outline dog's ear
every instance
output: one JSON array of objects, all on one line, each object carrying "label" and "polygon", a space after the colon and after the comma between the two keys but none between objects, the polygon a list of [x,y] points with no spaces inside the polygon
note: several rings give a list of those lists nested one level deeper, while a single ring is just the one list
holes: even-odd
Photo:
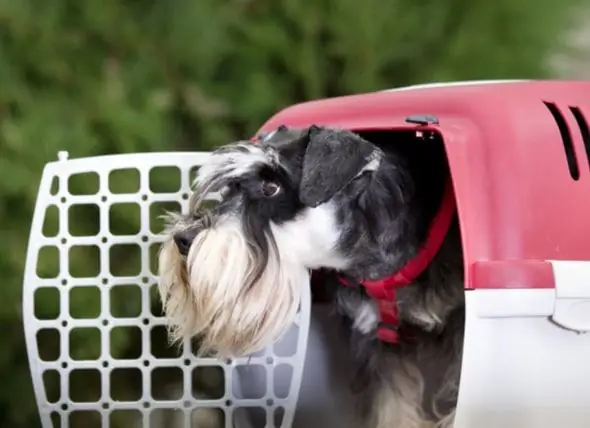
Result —
[{"label": "dog's ear", "polygon": [[299,198],[304,205],[311,207],[317,206],[327,201],[365,170],[378,165],[377,148],[372,144],[352,132],[320,127],[313,125],[308,129],[308,141],[302,164],[301,180],[299,190]]}]

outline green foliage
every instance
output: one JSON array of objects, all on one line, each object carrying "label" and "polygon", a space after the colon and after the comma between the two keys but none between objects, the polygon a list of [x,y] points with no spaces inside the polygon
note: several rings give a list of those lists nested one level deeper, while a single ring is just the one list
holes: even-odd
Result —
[{"label": "green foliage", "polygon": [[[160,1],[0,0],[0,265],[3,281],[0,291],[0,379],[0,426],[13,428],[38,426],[22,333],[21,287],[28,230],[43,164],[54,159],[58,150],[67,150],[75,157],[113,153],[206,148],[252,134],[266,118],[284,106],[303,100],[373,90],[420,82],[462,79],[542,77],[549,75],[544,62],[547,53],[558,48],[559,35],[571,25],[570,13],[577,0],[550,1],[534,0],[391,0],[321,0],[305,2],[298,0],[178,0]],[[98,343],[83,335],[73,342],[72,352],[82,355],[93,354]],[[116,223],[129,229],[138,223],[137,215],[122,212]],[[74,298],[72,305],[92,312],[100,302]],[[90,227],[94,213],[82,212],[76,217],[82,227]],[[46,315],[56,314],[59,309],[44,297],[41,312]],[[115,338],[115,346],[122,352],[134,342],[123,336]],[[56,260],[43,262],[42,271],[54,271]],[[84,180],[77,184],[85,190],[94,184]],[[87,254],[75,255],[82,266]],[[47,339],[43,346],[55,348],[55,343]]]}]

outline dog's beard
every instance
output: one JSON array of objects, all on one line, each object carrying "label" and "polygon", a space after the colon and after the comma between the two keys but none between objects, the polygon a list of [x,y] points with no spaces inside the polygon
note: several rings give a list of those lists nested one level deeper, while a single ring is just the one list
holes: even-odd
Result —
[{"label": "dog's beard", "polygon": [[299,307],[301,288],[309,273],[304,266],[292,262],[284,256],[289,249],[279,249],[271,238],[267,235],[268,251],[263,251],[250,244],[238,219],[229,218],[219,219],[213,227],[202,230],[195,238],[185,261],[181,256],[172,239],[163,245],[159,261],[160,275],[160,294],[168,320],[171,339],[176,342],[187,336],[198,338],[200,353],[224,358],[247,355],[260,350],[279,339],[294,321]]}]

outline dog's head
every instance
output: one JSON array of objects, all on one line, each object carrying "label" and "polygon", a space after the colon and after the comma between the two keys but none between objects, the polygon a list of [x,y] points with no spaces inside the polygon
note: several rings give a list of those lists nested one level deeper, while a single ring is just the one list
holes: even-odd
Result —
[{"label": "dog's head", "polygon": [[[282,127],[255,142],[242,141],[219,147],[198,171],[188,215],[170,215],[164,244],[159,257],[160,291],[173,336],[177,340],[186,335],[198,337],[202,351],[225,357],[248,354],[267,346],[279,337],[292,323],[299,307],[301,287],[306,283],[309,269],[324,267],[344,270],[349,262],[348,255],[342,253],[339,243],[342,234],[337,195],[345,188],[378,168],[382,155],[380,149],[351,132],[314,126],[304,129],[289,129]],[[219,192],[220,202],[212,208],[203,208],[203,201],[210,195]]]}]

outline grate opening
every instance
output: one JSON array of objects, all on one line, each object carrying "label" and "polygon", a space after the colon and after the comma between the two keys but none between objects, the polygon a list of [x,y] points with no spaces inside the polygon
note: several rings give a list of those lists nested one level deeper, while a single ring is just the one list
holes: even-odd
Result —
[{"label": "grate opening", "polygon": [[59,360],[61,353],[61,347],[62,337],[59,330],[55,328],[45,328],[37,331],[35,338],[36,345],[39,351],[39,358],[45,362],[55,362]]},{"label": "grate opening", "polygon": [[144,375],[140,369],[136,368],[114,368],[110,373],[110,398],[115,401],[122,402],[138,402],[142,397],[142,391],[141,389]]},{"label": "grate opening", "polygon": [[580,175],[579,168],[576,156],[570,131],[566,121],[561,112],[555,103],[543,102],[553,117],[558,127],[561,136],[570,175],[573,180],[579,180]]},{"label": "grate opening", "polygon": [[130,422],[128,421],[136,421],[138,426],[142,427],[143,423],[143,417],[142,413],[138,410],[130,409],[116,409],[109,414],[109,427],[115,427],[124,426]]},{"label": "grate opening", "polygon": [[61,396],[61,392],[59,389],[61,378],[59,371],[55,370],[47,370],[42,374],[43,378],[43,382],[47,395],[48,403],[56,403],[60,401]]},{"label": "grate opening", "polygon": [[102,393],[101,374],[98,369],[73,369],[68,373],[69,391],[69,401],[72,403],[95,403],[100,400]]},{"label": "grate opening", "polygon": [[55,205],[51,205],[47,207],[45,213],[43,227],[43,233],[44,237],[48,237],[52,238],[57,236],[59,232],[59,208]]},{"label": "grate opening", "polygon": [[587,121],[579,107],[570,107],[570,110],[574,117],[580,130],[580,131],[585,149],[586,156],[590,167],[590,129]]},{"label": "grate opening", "polygon": [[109,189],[112,194],[136,194],[140,192],[141,185],[140,178],[140,172],[135,168],[127,168],[125,169],[117,169],[110,172],[108,176],[108,183]]},{"label": "grate opening", "polygon": [[[91,171],[87,172],[77,173],[70,175],[67,181],[67,192],[72,196],[97,195],[100,189],[100,179],[98,173]],[[66,203],[67,199],[61,197],[61,203]]]},{"label": "grate opening", "polygon": [[101,428],[101,420],[102,420],[100,412],[95,410],[75,410],[70,412],[68,416],[68,427],[73,426],[79,426],[84,425],[88,428]]}]

